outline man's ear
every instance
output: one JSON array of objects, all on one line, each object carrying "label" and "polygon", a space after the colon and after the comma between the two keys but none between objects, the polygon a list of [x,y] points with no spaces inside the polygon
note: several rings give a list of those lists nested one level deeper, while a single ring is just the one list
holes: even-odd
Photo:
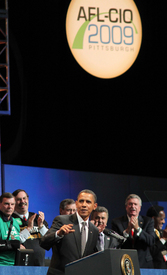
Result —
[{"label": "man's ear", "polygon": [[94,207],[93,210],[95,210],[97,208],[98,204],[96,203],[94,203]]}]

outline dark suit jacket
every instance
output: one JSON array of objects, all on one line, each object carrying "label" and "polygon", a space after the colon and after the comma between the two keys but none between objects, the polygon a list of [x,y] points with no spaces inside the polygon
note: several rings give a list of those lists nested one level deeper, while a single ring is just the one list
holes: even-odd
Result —
[{"label": "dark suit jacket", "polygon": [[[112,237],[113,236],[108,236],[104,234],[104,249],[113,248],[115,249],[116,248],[119,246],[119,243],[116,238]],[[97,244],[97,250],[99,251],[101,250],[98,242]]]},{"label": "dark suit jacket", "polygon": [[164,244],[163,245],[159,238],[155,235],[155,241],[154,245],[150,248],[151,254],[153,258],[154,268],[157,269],[167,269],[167,262],[165,261],[163,256],[161,252],[165,250],[167,250],[167,242]]},{"label": "dark suit jacket", "polygon": [[[34,250],[33,265],[36,266],[44,266],[45,264],[45,250],[41,248],[40,244],[41,235],[38,229],[38,219],[39,215],[36,215],[34,222],[34,232],[31,233],[30,236],[23,244],[24,245],[26,249],[32,249]],[[26,221],[25,221],[19,217],[16,213],[11,214],[14,218],[19,220],[20,231],[21,231],[26,228],[27,228],[28,224],[28,220]],[[28,219],[33,215],[36,213],[30,212],[29,211],[29,215]],[[48,229],[48,224],[44,219],[44,224]]]},{"label": "dark suit jacket", "polygon": [[[122,246],[122,249],[136,249],[138,253],[138,256],[140,268],[153,268],[153,264],[152,257],[150,252],[150,248],[154,243],[155,236],[154,229],[154,224],[153,219],[143,216],[139,216],[138,219],[139,225],[142,229],[142,231],[140,235],[134,237],[134,242],[131,233],[129,236]],[[128,224],[128,220],[127,216],[122,216],[122,217],[112,220],[112,229],[116,232],[121,235],[123,235],[123,231],[127,228]]]},{"label": "dark suit jacket", "polygon": [[104,249],[112,248],[116,248],[119,244],[119,243],[116,238],[112,237],[113,236],[108,236],[104,235]]},{"label": "dark suit jacket", "polygon": [[[61,274],[65,269],[65,265],[76,260],[81,258],[81,236],[77,217],[76,213],[72,215],[62,215],[58,216],[54,219],[51,227],[42,239],[41,241],[41,245],[44,249],[49,250],[52,246],[53,252],[52,257],[48,272],[47,274]],[[97,241],[98,237],[98,229],[89,221],[88,239],[83,257],[92,254],[97,251],[96,246]],[[55,232],[60,229],[60,227],[65,224],[73,224],[73,229],[75,229],[75,233],[70,233],[62,238],[55,238]]]}]

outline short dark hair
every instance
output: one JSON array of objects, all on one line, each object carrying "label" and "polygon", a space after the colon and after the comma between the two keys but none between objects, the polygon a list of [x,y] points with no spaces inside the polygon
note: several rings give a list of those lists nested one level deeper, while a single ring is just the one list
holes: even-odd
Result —
[{"label": "short dark hair", "polygon": [[0,196],[0,203],[2,203],[4,198],[15,198],[12,193],[8,192],[4,193]]},{"label": "short dark hair", "polygon": [[164,207],[163,206],[155,205],[153,206],[151,206],[147,211],[147,215],[146,213],[147,216],[152,218],[153,217],[158,217],[159,216],[159,212],[162,211],[164,211]]},{"label": "short dark hair", "polygon": [[80,191],[77,197],[78,200],[78,198],[81,193],[85,193],[92,194],[94,198],[94,202],[96,203],[97,202],[97,198],[96,194],[92,191],[88,189],[83,189],[85,190]]},{"label": "short dark hair", "polygon": [[18,194],[18,193],[23,192],[25,192],[28,198],[29,198],[29,196],[25,190],[21,189],[18,189],[16,190],[12,193],[15,198]]},{"label": "short dark hair", "polygon": [[105,212],[106,213],[108,218],[109,218],[109,214],[108,209],[103,206],[97,206],[97,208],[96,209],[92,211],[90,219],[93,219],[94,213],[101,212],[99,213]]},{"label": "short dark hair", "polygon": [[72,199],[65,199],[61,201],[59,207],[59,209],[65,210],[66,206],[71,204],[75,204],[75,201]]}]

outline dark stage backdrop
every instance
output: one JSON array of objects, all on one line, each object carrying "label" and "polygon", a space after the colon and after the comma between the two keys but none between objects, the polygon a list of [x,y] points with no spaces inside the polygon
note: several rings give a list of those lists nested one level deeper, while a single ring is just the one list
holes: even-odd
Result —
[{"label": "dark stage backdrop", "polygon": [[[24,189],[29,195],[29,211],[35,212],[42,211],[45,213],[45,217],[50,227],[55,216],[59,215],[59,205],[60,201],[66,198],[73,198],[75,201],[79,192],[85,188],[93,190],[97,195],[97,201],[99,205],[107,207],[109,211],[109,215],[108,228],[110,228],[111,220],[116,217],[121,216],[125,214],[125,198],[131,193],[135,193],[139,195],[143,202],[141,214],[146,215],[147,209],[153,204],[163,205],[166,213],[167,205],[167,194],[166,189],[167,179],[157,178],[122,175],[102,173],[87,172],[58,169],[24,166],[6,165],[4,166],[5,176],[5,192],[12,192],[19,188]],[[52,251],[46,252],[46,257],[51,257]]]},{"label": "dark stage backdrop", "polygon": [[156,177],[167,177],[166,160],[167,151],[166,144],[166,101],[165,97],[166,83],[166,11],[164,2],[152,0],[143,1],[139,0],[135,1],[141,17],[143,32],[142,45],[138,56],[134,64],[127,72],[120,76],[112,79],[100,79],[89,74],[80,67],[73,57],[68,46],[65,31],[65,19],[70,0],[49,0],[45,1],[37,0],[8,0],[9,12],[10,69],[11,91],[11,116],[2,117],[2,163],[6,164],[23,165],[64,169],[136,175]]}]

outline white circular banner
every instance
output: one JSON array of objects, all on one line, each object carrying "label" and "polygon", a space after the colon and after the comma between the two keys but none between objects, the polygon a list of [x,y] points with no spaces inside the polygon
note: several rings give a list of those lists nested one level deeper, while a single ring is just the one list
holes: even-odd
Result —
[{"label": "white circular banner", "polygon": [[140,49],[142,38],[142,26],[140,16],[137,8],[133,0],[72,0],[67,11],[66,24],[66,33],[69,46],[74,57],[81,67],[89,73],[100,78],[114,78],[124,73],[132,66],[138,55]]}]

